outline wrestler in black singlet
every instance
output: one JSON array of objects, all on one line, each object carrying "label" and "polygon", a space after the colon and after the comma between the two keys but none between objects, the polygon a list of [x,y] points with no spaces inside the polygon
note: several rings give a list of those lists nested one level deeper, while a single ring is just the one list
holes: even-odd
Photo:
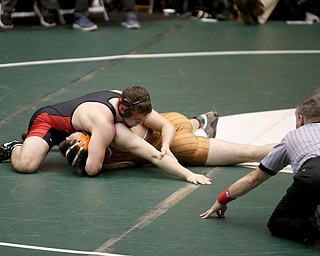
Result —
[{"label": "wrestler in black singlet", "polygon": [[77,107],[83,103],[88,102],[96,102],[101,103],[105,105],[110,109],[113,114],[115,119],[116,112],[113,106],[109,101],[110,99],[115,98],[119,98],[120,94],[115,92],[109,91],[100,91],[91,93],[85,95],[68,101],[62,102],[56,104],[43,107],[36,111],[30,120],[29,125],[27,137],[36,136],[43,138],[49,145],[50,148],[55,145],[57,145],[69,135],[76,131],[71,122],[72,116]]}]

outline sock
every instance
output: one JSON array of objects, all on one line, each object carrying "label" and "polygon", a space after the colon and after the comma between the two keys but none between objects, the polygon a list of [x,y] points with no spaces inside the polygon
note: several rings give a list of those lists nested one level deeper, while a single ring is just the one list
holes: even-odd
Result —
[{"label": "sock", "polygon": [[194,117],[194,119],[196,119],[198,121],[199,125],[198,129],[200,129],[202,126],[202,124],[200,120],[198,119],[200,118]]},{"label": "sock", "polygon": [[198,121],[200,125],[199,128],[204,127],[206,124],[206,119],[201,115],[197,116],[196,118]]}]

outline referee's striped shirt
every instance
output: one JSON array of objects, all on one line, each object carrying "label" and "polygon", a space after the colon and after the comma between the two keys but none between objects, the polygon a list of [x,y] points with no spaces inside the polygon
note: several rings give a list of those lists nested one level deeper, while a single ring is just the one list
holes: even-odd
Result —
[{"label": "referee's striped shirt", "polygon": [[271,175],[274,175],[285,167],[290,164],[294,173],[296,173],[300,168],[308,159],[320,156],[320,123],[313,123],[311,124],[307,124],[299,128],[288,133],[282,140],[279,144],[275,146],[273,150],[260,162],[259,168],[264,171]]}]

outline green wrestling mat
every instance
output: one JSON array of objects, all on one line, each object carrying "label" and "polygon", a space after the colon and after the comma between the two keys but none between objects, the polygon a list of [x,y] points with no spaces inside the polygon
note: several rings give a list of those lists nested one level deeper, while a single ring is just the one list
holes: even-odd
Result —
[{"label": "green wrestling mat", "polygon": [[[93,91],[104,89],[120,89],[136,84],[144,86],[150,91],[154,107],[158,112],[177,111],[190,117],[216,108],[222,117],[252,112],[292,109],[298,101],[317,92],[319,88],[320,68],[320,40],[319,25],[306,26],[288,25],[282,22],[270,22],[264,25],[249,27],[237,22],[202,23],[191,18],[180,19],[156,20],[141,22],[141,30],[131,31],[109,23],[100,26],[96,32],[86,33],[75,31],[68,27],[45,29],[36,26],[15,28],[11,31],[0,31],[0,139],[1,143],[20,136],[21,132],[27,129],[29,119],[34,111],[41,106],[68,99]],[[12,256],[99,255],[156,255],[160,256],[195,255],[319,255],[320,245],[308,248],[301,244],[270,236],[266,226],[269,216],[292,180],[292,174],[280,173],[246,196],[231,203],[225,219],[211,218],[203,221],[198,215],[212,205],[219,193],[237,179],[248,173],[251,169],[239,167],[191,167],[192,172],[208,174],[213,180],[212,186],[196,186],[177,179],[154,167],[128,169],[103,173],[93,178],[77,177],[58,151],[52,150],[38,172],[31,175],[16,174],[9,163],[0,163],[0,255]],[[259,126],[258,122],[252,122],[252,127]]]}]

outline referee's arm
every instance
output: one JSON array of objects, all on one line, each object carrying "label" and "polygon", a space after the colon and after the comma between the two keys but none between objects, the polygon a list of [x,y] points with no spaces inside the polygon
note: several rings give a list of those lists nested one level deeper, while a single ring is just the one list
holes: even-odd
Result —
[{"label": "referee's arm", "polygon": [[199,215],[205,219],[214,213],[216,213],[218,217],[223,218],[225,217],[225,213],[227,209],[227,204],[233,200],[239,197],[244,195],[255,188],[268,179],[272,176],[258,167],[258,168],[234,183],[228,188],[221,193],[218,197],[215,203],[205,212]]},{"label": "referee's arm", "polygon": [[253,171],[247,175],[237,181],[230,186],[229,189],[230,196],[233,198],[237,198],[244,195],[255,188],[268,179],[273,176],[259,168],[258,166],[258,168]]}]

